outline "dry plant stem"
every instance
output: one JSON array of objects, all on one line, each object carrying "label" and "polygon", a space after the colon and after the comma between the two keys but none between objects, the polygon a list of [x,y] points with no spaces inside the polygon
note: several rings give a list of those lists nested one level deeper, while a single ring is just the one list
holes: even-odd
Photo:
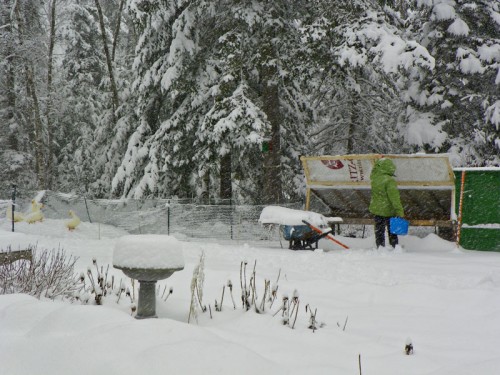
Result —
[{"label": "dry plant stem", "polygon": [[73,299],[78,292],[82,289],[81,279],[74,274],[74,265],[77,258],[67,257],[63,250],[41,251],[37,251],[36,246],[27,248],[32,254],[31,262],[25,259],[19,260],[13,263],[5,264],[0,267],[0,292],[4,294],[9,293],[22,293],[29,294],[38,298],[42,295],[52,299],[58,297]]},{"label": "dry plant stem", "polygon": [[310,317],[310,323],[309,327],[311,330],[312,328],[313,334],[316,328],[316,315],[317,309],[315,309],[314,315],[311,308],[308,303],[305,308],[306,309],[306,313],[309,309]]},{"label": "dry plant stem", "polygon": [[235,311],[236,307],[232,291],[232,284],[229,285],[231,299],[233,304],[233,308]]},{"label": "dry plant stem", "polygon": [[165,298],[164,301],[166,302],[169,297],[173,292],[173,289],[171,288],[170,287],[169,292]]},{"label": "dry plant stem", "polygon": [[96,291],[96,287],[95,282],[94,282],[92,273],[90,269],[89,268],[87,273],[90,281],[92,285],[93,290]]},{"label": "dry plant stem", "polygon": [[119,287],[119,291],[117,296],[118,296],[116,303],[119,303],[121,295],[124,290],[122,287],[122,279],[120,279]]},{"label": "dry plant stem", "polygon": [[257,260],[254,261],[254,266],[252,274],[251,282],[252,294],[252,305],[255,305],[256,303],[257,298],[256,289],[256,266]]},{"label": "dry plant stem", "polygon": [[97,264],[97,262],[94,258],[93,263],[95,266],[97,274],[97,282],[99,279],[99,274],[100,276],[99,269],[99,268]]},{"label": "dry plant stem", "polygon": [[243,309],[245,307],[244,300],[244,296],[243,298],[245,291],[244,293],[243,282],[243,260],[240,264],[240,287],[242,295],[241,294],[242,305]]},{"label": "dry plant stem", "polygon": [[250,305],[255,305],[255,297],[254,286],[254,282],[253,275],[250,279],[249,286],[250,286],[251,294],[251,301]]},{"label": "dry plant stem", "polygon": [[273,317],[277,315],[279,312],[283,310],[283,307],[280,308],[280,309],[276,311],[273,315]]},{"label": "dry plant stem", "polygon": [[197,280],[195,280],[195,290],[198,303],[201,309],[203,310],[203,308],[200,298],[198,284]]},{"label": "dry plant stem", "polygon": [[282,316],[284,316],[289,313],[289,302],[287,297],[284,297],[282,301],[283,302],[282,309],[283,313]]},{"label": "dry plant stem", "polygon": [[263,311],[265,310],[265,303],[266,299],[269,289],[270,282],[269,280],[265,280],[264,283],[264,291],[263,298],[262,298],[260,306],[260,310]]},{"label": "dry plant stem", "polygon": [[104,285],[107,285],[107,280],[109,269],[109,264],[108,264],[106,269],[104,281]]},{"label": "dry plant stem", "polygon": [[247,311],[249,308],[249,304],[248,300],[249,292],[247,286],[246,272],[246,268],[247,262],[244,262],[243,272],[244,280],[244,304]]},{"label": "dry plant stem", "polygon": [[297,299],[296,305],[297,307],[295,313],[294,321],[291,328],[294,329],[295,324],[296,322],[299,309],[299,302]]},{"label": "dry plant stem", "polygon": [[316,319],[317,307],[314,312],[313,319],[313,329],[312,327],[313,332],[313,334],[316,329]]},{"label": "dry plant stem", "polygon": [[224,284],[222,291],[221,301],[220,304],[219,311],[222,311],[222,307],[224,296],[225,286]]},{"label": "dry plant stem", "polygon": [[162,300],[164,297],[164,296],[166,289],[167,285],[166,287],[166,284],[163,290],[163,292],[161,296]]},{"label": "dry plant stem", "polygon": [[212,313],[210,303],[209,305],[209,311],[210,317],[212,320]]},{"label": "dry plant stem", "polygon": [[358,358],[359,374],[362,375],[361,362],[361,356],[359,353]]},{"label": "dry plant stem", "polygon": [[246,267],[247,263],[242,261],[241,265],[240,274],[240,282],[242,286],[242,292],[241,296],[243,308],[247,311],[250,309],[250,304],[248,300],[250,294],[247,287],[246,274]]},{"label": "dry plant stem", "polygon": [[246,263],[245,261],[243,270],[244,282],[244,286],[245,292],[248,290],[247,285],[246,273],[246,269],[247,261]]},{"label": "dry plant stem", "polygon": [[280,278],[281,270],[282,269],[279,269],[277,279],[275,285],[277,285],[273,288],[272,289],[270,297],[271,300],[270,307],[271,308],[277,296],[277,291],[279,287],[278,283]]},{"label": "dry plant stem", "polygon": [[348,316],[347,316],[343,327],[343,331],[345,331],[348,320]]},{"label": "dry plant stem", "polygon": [[[194,285],[192,284],[191,294],[191,300],[189,313],[188,318],[188,325],[190,322],[192,314],[197,320],[197,318],[195,308],[195,303],[194,301],[195,297],[195,293],[196,285]],[[195,280],[192,280],[192,283],[194,283],[195,283]],[[194,286],[194,288],[192,287]]]},{"label": "dry plant stem", "polygon": [[271,292],[271,299],[270,308],[271,308],[273,304],[276,299],[277,295],[278,286],[276,286]]},{"label": "dry plant stem", "polygon": [[207,308],[202,305],[202,301],[200,295],[199,285],[197,281],[195,283],[195,287],[197,299],[199,303],[199,305],[202,311],[205,312]]},{"label": "dry plant stem", "polygon": [[254,274],[253,281],[253,289],[252,287],[253,291],[254,299],[254,304],[257,305],[257,301],[258,297],[256,285],[256,278]]},{"label": "dry plant stem", "polygon": [[290,314],[292,316],[296,307],[298,306],[298,299],[294,298],[292,298],[292,304],[291,302],[292,308]]}]

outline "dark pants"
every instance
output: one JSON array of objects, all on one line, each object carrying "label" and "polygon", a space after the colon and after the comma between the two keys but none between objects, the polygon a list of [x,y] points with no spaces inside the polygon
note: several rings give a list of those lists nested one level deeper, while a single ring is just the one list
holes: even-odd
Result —
[{"label": "dark pants", "polygon": [[390,245],[394,248],[398,243],[398,236],[390,233],[390,217],[384,217],[375,215],[374,220],[375,218],[375,232],[376,246],[378,247],[380,246],[385,247],[385,233],[387,229],[389,240]]}]

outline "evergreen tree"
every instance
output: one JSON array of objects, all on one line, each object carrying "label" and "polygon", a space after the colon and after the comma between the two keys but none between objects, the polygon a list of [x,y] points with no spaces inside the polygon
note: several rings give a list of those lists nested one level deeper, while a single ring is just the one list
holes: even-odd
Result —
[{"label": "evergreen tree", "polygon": [[317,129],[314,134],[317,141],[316,152],[324,154],[363,153],[371,152],[386,153],[404,152],[409,149],[408,144],[412,142],[407,136],[408,131],[404,97],[409,85],[414,80],[434,68],[434,60],[425,48],[414,41],[400,29],[401,24],[398,18],[394,22],[394,15],[377,7],[370,7],[367,2],[358,2],[344,7],[339,13],[332,9],[329,13],[332,17],[319,22],[323,43],[331,45],[330,58],[333,67],[324,74],[326,84],[321,85],[323,94],[317,106]]},{"label": "evergreen tree", "polygon": [[115,196],[142,198],[149,196],[219,198],[226,202],[278,203],[302,197],[304,185],[300,155],[363,153],[449,152],[455,165],[498,165],[500,142],[500,3],[486,0],[386,0],[314,1],[188,0],[60,0],[0,0],[0,173],[0,192],[9,193],[12,182],[23,186],[23,190],[49,188],[78,191],[98,197]]},{"label": "evergreen tree", "polygon": [[21,187],[20,191],[28,191],[35,188],[46,188],[45,171],[46,145],[47,130],[45,126],[44,111],[44,99],[46,95],[44,80],[46,76],[47,52],[44,48],[44,22],[41,16],[41,3],[37,1],[14,1],[4,0],[1,9],[2,27],[0,31],[1,36],[0,53],[2,57],[2,72],[0,78],[3,82],[0,97],[3,97],[0,113],[2,117],[2,128],[0,159],[2,163],[2,190],[10,189],[10,184],[15,183]]},{"label": "evergreen tree", "polygon": [[[109,2],[101,9],[108,42],[109,57],[114,44],[116,64],[111,61],[115,83],[115,89],[109,88],[109,65],[106,58],[98,10],[93,0],[73,2],[66,10],[66,18],[70,20],[65,24],[62,32],[66,49],[62,67],[63,75],[67,83],[63,87],[68,100],[61,123],[65,125],[61,135],[63,146],[59,157],[60,181],[62,189],[69,189],[99,197],[109,196],[112,177],[118,166],[128,139],[133,118],[133,100],[129,99],[132,94],[129,85],[130,70],[129,43],[114,43],[114,38],[118,38],[119,33],[109,31],[112,27],[103,13],[118,11],[121,3]],[[114,90],[121,92],[123,104],[116,103]],[[120,18],[120,24],[127,19],[125,15]]]},{"label": "evergreen tree", "polygon": [[500,84],[499,72],[500,56],[500,3],[486,0],[466,1],[448,1],[442,0],[428,1],[420,0],[410,9],[411,15],[409,21],[414,35],[430,52],[434,56],[436,63],[434,72],[425,76],[422,82],[415,82],[413,89],[409,94],[410,99],[416,108],[429,111],[432,115],[431,120],[447,132],[448,136],[445,143],[436,148],[437,151],[452,153],[455,165],[498,165],[500,145],[500,98],[498,88]]},{"label": "evergreen tree", "polygon": [[66,10],[68,21],[64,25],[62,32],[66,49],[62,63],[62,74],[67,83],[63,88],[68,100],[61,122],[64,124],[60,136],[66,141],[62,145],[59,158],[60,182],[62,188],[71,190],[75,188],[81,192],[90,192],[92,183],[99,177],[96,166],[101,155],[95,155],[93,146],[98,123],[103,109],[103,96],[99,88],[105,76],[105,68],[102,50],[99,46],[101,42],[95,9],[90,1],[80,1],[70,5]]}]

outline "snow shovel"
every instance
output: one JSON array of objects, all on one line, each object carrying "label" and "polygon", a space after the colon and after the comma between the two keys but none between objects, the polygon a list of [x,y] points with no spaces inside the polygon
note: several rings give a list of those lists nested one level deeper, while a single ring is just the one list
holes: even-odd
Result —
[{"label": "snow shovel", "polygon": [[309,226],[311,229],[320,234],[325,234],[325,237],[337,244],[346,249],[349,249],[349,247],[337,240],[328,232],[326,233],[321,230],[321,229],[314,226],[305,220],[302,220],[302,222]]}]

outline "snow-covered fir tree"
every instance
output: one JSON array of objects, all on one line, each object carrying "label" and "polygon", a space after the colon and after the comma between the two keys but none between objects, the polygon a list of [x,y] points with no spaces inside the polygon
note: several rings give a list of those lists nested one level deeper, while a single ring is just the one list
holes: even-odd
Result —
[{"label": "snow-covered fir tree", "polygon": [[444,138],[439,136],[439,141],[422,138],[420,146],[427,151],[450,152],[456,165],[480,166],[489,165],[500,165],[500,139],[500,3],[496,1],[480,0],[472,1],[432,0],[419,0],[408,4],[407,17],[403,22],[410,31],[412,36],[426,48],[435,60],[435,67],[431,73],[418,77],[407,92],[407,99],[416,111],[425,112],[426,120],[416,124],[422,128],[432,124],[448,135]]}]

